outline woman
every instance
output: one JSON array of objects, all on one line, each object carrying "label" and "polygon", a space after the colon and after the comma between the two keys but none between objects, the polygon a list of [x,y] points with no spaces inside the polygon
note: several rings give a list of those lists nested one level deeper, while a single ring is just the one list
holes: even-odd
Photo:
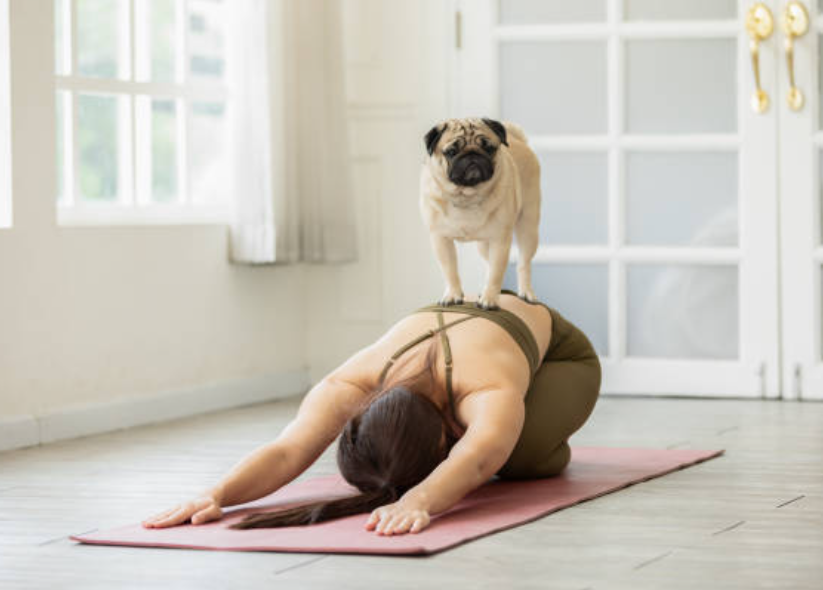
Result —
[{"label": "woman", "polygon": [[[362,494],[332,501],[321,501],[274,512],[248,515],[231,528],[257,528],[307,524],[370,511],[365,528],[385,535],[421,532],[429,523],[431,515],[443,512],[495,475],[508,479],[549,477],[560,473],[570,461],[569,437],[581,427],[591,413],[599,393],[601,371],[597,356],[587,336],[553,309],[541,303],[529,304],[507,289],[502,291],[499,310],[484,311],[469,301],[451,306],[427,305],[398,322],[376,342],[357,353],[310,390],[302,402],[297,415],[275,441],[255,450],[203,495],[143,521],[146,528],[174,526],[189,521],[196,525],[221,518],[223,507],[245,503],[266,496],[296,478],[341,434],[336,457],[342,476]],[[442,347],[444,362],[437,362]]]}]

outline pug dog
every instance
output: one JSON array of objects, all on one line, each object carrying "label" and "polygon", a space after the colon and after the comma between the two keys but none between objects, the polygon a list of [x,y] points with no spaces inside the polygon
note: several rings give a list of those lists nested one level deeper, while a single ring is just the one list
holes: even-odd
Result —
[{"label": "pug dog", "polygon": [[429,230],[432,246],[446,283],[446,289],[438,304],[449,305],[462,303],[464,296],[458,270],[455,241],[476,241],[480,254],[487,263],[487,273],[485,285],[476,305],[484,309],[497,309],[504,275],[508,261],[513,235],[517,242],[519,254],[517,265],[518,296],[531,303],[537,302],[531,283],[531,262],[539,242],[538,229],[540,217],[540,166],[537,156],[527,143],[526,135],[518,125],[485,118],[448,119],[436,125],[423,137],[427,155],[421,170],[419,203],[424,221]]}]

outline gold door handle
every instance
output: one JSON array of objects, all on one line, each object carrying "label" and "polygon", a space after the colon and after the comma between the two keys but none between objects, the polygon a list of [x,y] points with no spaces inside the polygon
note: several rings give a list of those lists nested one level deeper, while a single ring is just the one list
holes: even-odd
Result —
[{"label": "gold door handle", "polygon": [[761,88],[759,61],[759,44],[770,36],[773,32],[774,24],[772,13],[764,3],[758,2],[749,8],[746,18],[746,29],[750,37],[750,49],[755,85],[755,90],[751,99],[751,106],[755,113],[764,113],[769,107],[769,95]]},{"label": "gold door handle", "polygon": [[792,0],[786,6],[782,15],[782,27],[786,36],[784,41],[790,86],[787,97],[787,101],[790,108],[795,111],[802,110],[804,103],[804,96],[802,92],[795,84],[794,69],[794,39],[802,36],[807,32],[809,25],[809,18],[808,13],[804,5],[796,0]]}]

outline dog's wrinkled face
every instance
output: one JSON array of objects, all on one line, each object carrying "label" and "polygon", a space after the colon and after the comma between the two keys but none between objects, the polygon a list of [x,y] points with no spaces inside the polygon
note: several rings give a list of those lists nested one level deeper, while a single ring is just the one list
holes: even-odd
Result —
[{"label": "dog's wrinkled face", "polygon": [[492,178],[495,167],[495,157],[501,145],[508,145],[504,126],[496,120],[467,118],[448,120],[433,127],[426,135],[424,139],[428,153],[444,170],[449,180],[458,186],[473,187]]}]

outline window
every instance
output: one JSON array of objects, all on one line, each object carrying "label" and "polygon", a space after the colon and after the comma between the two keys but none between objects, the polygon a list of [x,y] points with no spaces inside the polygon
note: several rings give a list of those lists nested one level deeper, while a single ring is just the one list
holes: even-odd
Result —
[{"label": "window", "polygon": [[10,227],[12,222],[12,200],[10,130],[9,53],[9,43],[10,39],[8,21],[9,9],[7,0],[0,0],[0,228]]},{"label": "window", "polygon": [[226,79],[226,0],[55,0],[56,143],[58,220],[61,224],[226,221],[229,209],[231,161]]}]

